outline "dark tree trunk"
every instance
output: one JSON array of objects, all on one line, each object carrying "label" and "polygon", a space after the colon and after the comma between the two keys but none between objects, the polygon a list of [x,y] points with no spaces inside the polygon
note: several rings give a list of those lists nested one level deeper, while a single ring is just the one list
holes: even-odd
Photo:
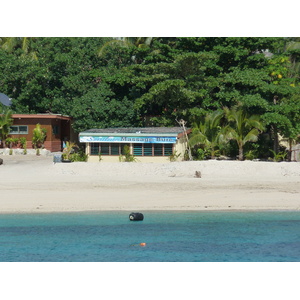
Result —
[{"label": "dark tree trunk", "polygon": [[288,161],[291,162],[292,156],[292,139],[289,139],[289,146],[288,157]]},{"label": "dark tree trunk", "polygon": [[277,154],[279,150],[279,146],[278,133],[277,128],[274,124],[272,127],[272,128],[274,139],[274,147],[273,149],[276,154]]}]

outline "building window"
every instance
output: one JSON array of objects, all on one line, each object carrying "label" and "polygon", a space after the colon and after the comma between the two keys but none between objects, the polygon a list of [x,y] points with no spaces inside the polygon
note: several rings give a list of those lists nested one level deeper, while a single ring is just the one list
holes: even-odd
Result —
[{"label": "building window", "polygon": [[91,155],[99,155],[100,153],[99,147],[101,145],[97,143],[98,144],[94,143],[91,143],[90,154]]},{"label": "building window", "polygon": [[[147,143],[145,144],[139,143],[133,145],[133,156],[168,156],[172,155],[173,151],[173,144],[155,144]],[[129,146],[129,144],[119,143],[90,143],[90,155],[100,155],[98,154],[105,155],[118,156],[124,154],[123,150],[125,145]]]},{"label": "building window", "polygon": [[153,156],[152,149],[153,151],[153,144],[144,144],[144,156]]},{"label": "building window", "polygon": [[173,154],[173,145],[171,144],[164,144],[164,156],[169,156]]},{"label": "building window", "polygon": [[133,155],[136,156],[143,156],[143,144],[134,144],[133,147]]},{"label": "building window", "polygon": [[154,156],[163,156],[163,144],[154,144]]},{"label": "building window", "polygon": [[52,130],[53,135],[58,135],[59,133],[59,126],[57,125],[53,125]]},{"label": "building window", "polygon": [[28,134],[28,126],[22,125],[13,125],[15,126],[11,126],[10,129],[10,134]]},{"label": "building window", "polygon": [[125,145],[128,145],[129,147],[129,144],[119,143],[91,143],[90,154],[91,155],[99,155],[99,154],[103,155],[107,155],[118,156],[122,154],[123,154],[123,150]]},{"label": "building window", "polygon": [[148,143],[150,144],[133,144],[133,155],[136,156],[168,156],[172,155],[173,151],[173,144],[152,144]]},{"label": "building window", "polygon": [[111,155],[120,155],[120,145],[118,144],[111,144],[110,148],[111,146],[110,151]]},{"label": "building window", "polygon": [[108,143],[102,143],[104,144],[99,144],[100,148],[99,146],[99,152],[103,155],[108,155],[110,154],[109,147],[110,149],[110,144]]}]

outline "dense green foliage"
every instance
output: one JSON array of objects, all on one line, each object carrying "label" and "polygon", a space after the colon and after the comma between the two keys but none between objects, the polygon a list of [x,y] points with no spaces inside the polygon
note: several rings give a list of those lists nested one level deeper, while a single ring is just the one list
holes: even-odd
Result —
[{"label": "dense green foliage", "polygon": [[[198,152],[198,155],[204,155],[202,151],[199,154],[199,148],[200,150],[202,145],[203,151],[206,150],[209,154],[212,159],[214,159],[218,151],[219,154],[220,149],[227,139],[225,136],[225,131],[223,130],[227,127],[221,127],[221,121],[224,115],[224,112],[220,110],[217,110],[209,114],[206,114],[199,123],[194,122],[193,128],[189,142],[191,146]],[[205,158],[202,156],[201,159]],[[194,146],[200,146],[198,147]]]},{"label": "dense green foliage", "polygon": [[232,109],[224,108],[225,114],[228,124],[225,128],[226,128],[225,135],[228,139],[236,141],[239,151],[239,160],[244,160],[244,155],[243,150],[246,143],[251,142],[255,142],[258,140],[258,136],[264,129],[264,125],[259,115],[248,115],[242,107],[234,106]]},{"label": "dense green foliage", "polygon": [[0,146],[1,144],[3,145],[8,136],[10,131],[10,127],[13,123],[12,115],[12,111],[8,109],[5,109],[0,116]]},{"label": "dense green foliage", "polygon": [[42,128],[40,124],[36,124],[36,126],[33,130],[33,132],[32,143],[35,149],[38,149],[42,147],[44,142],[46,138],[47,132],[45,128]]},{"label": "dense green foliage", "polygon": [[[68,115],[74,117],[74,128],[77,132],[91,128],[146,126],[177,126],[177,120],[184,119],[190,128],[194,123],[199,125],[208,113],[241,104],[248,115],[259,115],[266,125],[265,131],[268,137],[258,137],[257,148],[246,145],[246,151],[255,150],[265,154],[271,147],[275,152],[279,151],[277,133],[293,142],[299,136],[300,100],[299,76],[300,62],[300,43],[298,38],[241,38],[235,37],[203,38],[189,37],[179,38],[76,38],[48,38],[0,38],[0,91],[13,99],[12,111],[16,113],[54,113]],[[230,142],[227,151],[230,155],[236,155],[238,151],[237,145]],[[272,144],[267,146],[267,140]]]}]

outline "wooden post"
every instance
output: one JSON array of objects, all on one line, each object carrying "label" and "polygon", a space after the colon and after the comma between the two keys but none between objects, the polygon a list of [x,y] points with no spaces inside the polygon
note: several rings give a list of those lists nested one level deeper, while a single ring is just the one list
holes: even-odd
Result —
[{"label": "wooden post", "polygon": [[186,121],[185,121],[182,119],[178,121],[176,120],[180,126],[182,126],[183,129],[185,134],[187,146],[186,147],[188,152],[189,160],[192,161],[193,159],[192,160],[191,150],[189,146],[188,139],[188,137],[185,126],[186,125]]}]

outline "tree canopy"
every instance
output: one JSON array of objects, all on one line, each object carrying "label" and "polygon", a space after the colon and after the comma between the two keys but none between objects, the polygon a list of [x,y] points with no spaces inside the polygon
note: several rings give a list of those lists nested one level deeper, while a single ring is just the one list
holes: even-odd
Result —
[{"label": "tree canopy", "polygon": [[246,113],[252,115],[259,115],[266,125],[266,130],[274,139],[274,133],[279,133],[288,139],[296,139],[299,134],[299,122],[300,90],[299,85],[300,53],[299,38],[249,37],[193,37],[171,38],[150,37],[146,38],[108,38],[42,37],[40,38],[0,38],[0,91],[13,99],[12,112],[17,113],[52,113],[68,115],[74,117],[74,128],[77,132],[95,127],[148,126],[177,126],[177,119],[184,119],[189,127],[203,119],[208,113],[228,107],[242,105]]}]

